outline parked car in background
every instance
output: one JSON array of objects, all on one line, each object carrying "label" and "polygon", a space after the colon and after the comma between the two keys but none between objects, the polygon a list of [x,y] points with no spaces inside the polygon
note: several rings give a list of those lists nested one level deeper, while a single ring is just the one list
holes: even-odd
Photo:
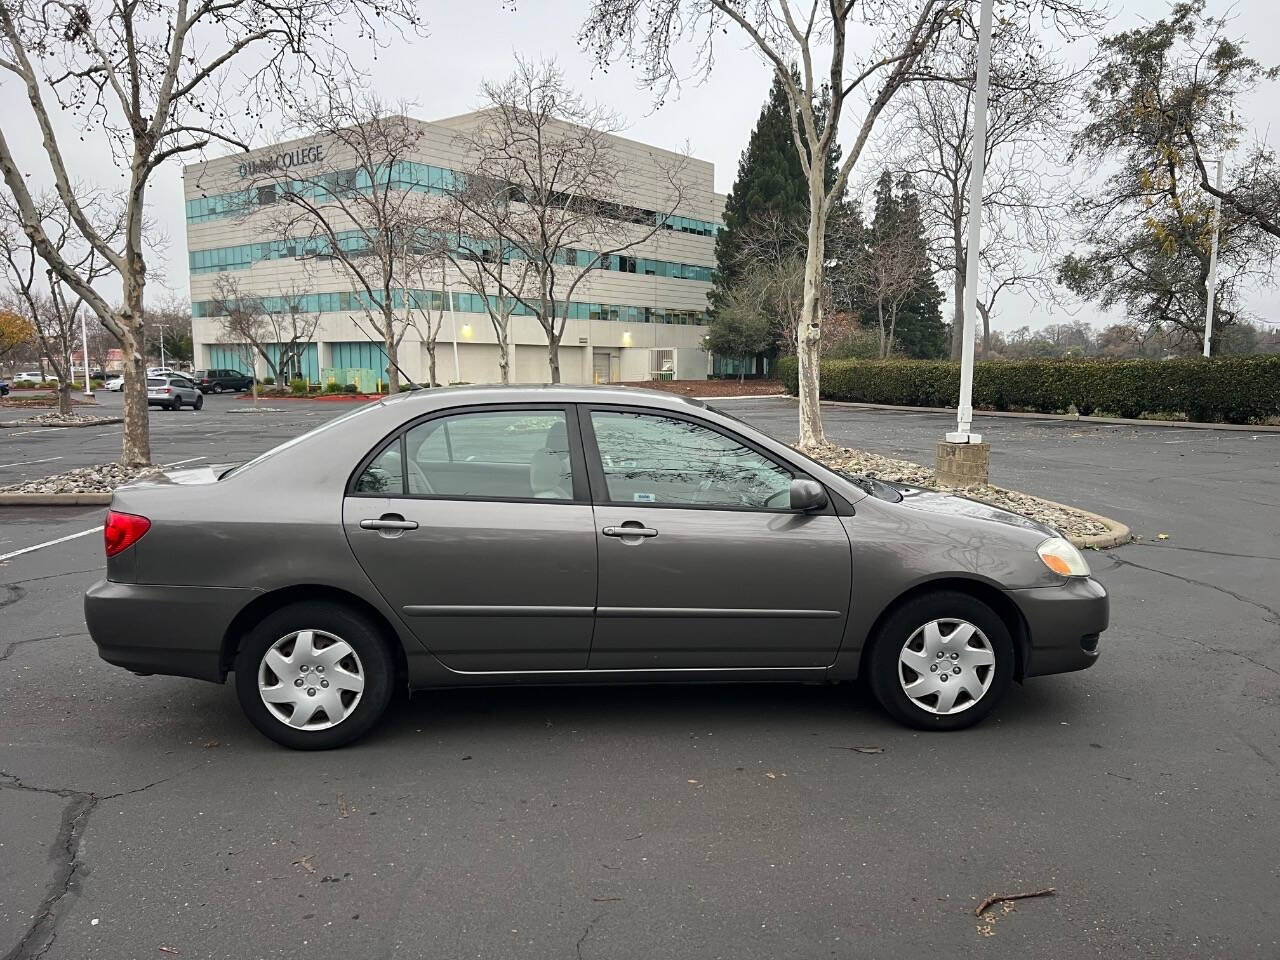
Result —
[{"label": "parked car in background", "polygon": [[6,380],[0,379],[0,397],[7,396],[10,392],[10,383]]},{"label": "parked car in background", "polygon": [[232,391],[236,392],[251,389],[253,385],[253,378],[236,370],[226,369],[195,370],[192,379],[203,393],[211,392],[217,394],[227,391]]},{"label": "parked car in background", "polygon": [[55,383],[59,382],[59,378],[53,374],[42,374],[38,371],[27,371],[18,373],[15,377],[15,381],[31,381],[37,383]]},{"label": "parked car in background", "polygon": [[383,713],[397,684],[419,689],[469,685],[702,681],[851,681],[865,675],[878,702],[897,720],[925,730],[956,730],[974,724],[994,708],[1014,680],[1087,668],[1097,662],[1109,601],[1080,552],[1053,528],[966,498],[837,473],[730,416],[674,395],[616,387],[458,388],[413,391],[366,405],[243,464],[168,472],[116,489],[105,523],[106,579],[87,590],[87,625],[103,659],[135,671],[223,681],[231,671],[242,708],[258,730],[290,748],[338,747],[370,730]]},{"label": "parked car in background", "polygon": [[147,386],[148,406],[158,406],[171,410],[177,410],[186,404],[199,411],[204,405],[204,396],[194,382],[181,375],[170,374],[165,376],[147,377]]},{"label": "parked car in background", "polygon": [[107,378],[104,384],[104,388],[109,391],[114,392],[120,392],[123,390],[124,380],[122,375],[115,374]]}]

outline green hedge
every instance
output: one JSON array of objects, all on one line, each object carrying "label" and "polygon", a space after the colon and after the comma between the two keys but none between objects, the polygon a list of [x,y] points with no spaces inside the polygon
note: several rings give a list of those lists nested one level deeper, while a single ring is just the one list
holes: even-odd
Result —
[{"label": "green hedge", "polygon": [[[1249,423],[1280,415],[1280,355],[1158,360],[1078,360],[1044,359],[975,363],[973,400],[976,409],[1064,414],[1073,404],[1081,415],[1105,415],[1134,418],[1146,415],[1185,414],[1191,421]],[[959,364],[946,361],[836,359],[821,364],[821,393],[824,399],[893,405],[954,407],[958,404]],[[780,359],[776,368],[789,393],[797,393],[797,365],[794,356]]]}]

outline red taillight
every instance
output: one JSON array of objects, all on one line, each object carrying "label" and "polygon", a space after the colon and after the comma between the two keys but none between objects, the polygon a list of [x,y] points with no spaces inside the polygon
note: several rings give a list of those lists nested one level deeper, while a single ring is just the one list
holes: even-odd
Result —
[{"label": "red taillight", "polygon": [[151,526],[150,520],[142,516],[108,510],[104,527],[105,552],[107,557],[112,557],[120,553],[141,539]]}]

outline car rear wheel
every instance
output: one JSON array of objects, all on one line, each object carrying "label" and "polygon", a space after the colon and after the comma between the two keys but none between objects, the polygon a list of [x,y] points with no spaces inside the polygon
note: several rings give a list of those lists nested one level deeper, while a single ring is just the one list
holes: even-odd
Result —
[{"label": "car rear wheel", "polygon": [[957,730],[972,726],[985,717],[1003,697],[1011,681],[1015,662],[1012,637],[1002,619],[986,604],[971,595],[955,591],[938,591],[909,600],[888,618],[874,637],[869,663],[869,682],[876,699],[891,716],[910,727],[929,730]]},{"label": "car rear wheel", "polygon": [[194,410],[201,410],[204,404],[204,398],[203,394],[198,394],[192,405]]},{"label": "car rear wheel", "polygon": [[293,749],[329,749],[347,744],[369,731],[383,715],[391,698],[395,664],[378,629],[354,610],[338,604],[318,601],[292,604],[267,616],[244,638],[235,661],[235,683],[240,704],[249,720],[267,737]]},{"label": "car rear wheel", "polygon": [[216,394],[221,394],[223,391],[223,387],[220,383],[216,383],[211,387],[212,391]]}]

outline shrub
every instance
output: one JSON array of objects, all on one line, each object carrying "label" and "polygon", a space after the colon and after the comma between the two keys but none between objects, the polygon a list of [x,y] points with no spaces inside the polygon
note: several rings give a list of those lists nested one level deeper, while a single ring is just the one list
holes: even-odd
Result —
[{"label": "shrub", "polygon": [[324,388],[324,392],[330,394],[335,394],[342,393],[344,388],[343,385],[335,381],[329,381]]},{"label": "shrub", "polygon": [[308,382],[301,377],[290,380],[289,387],[292,394],[299,395],[308,393]]},{"label": "shrub", "polygon": [[261,384],[270,386],[276,384],[276,377],[268,375],[261,378],[260,382]]},{"label": "shrub", "polygon": [[19,388],[34,388],[40,385],[29,379],[23,379],[14,382],[12,387]]},{"label": "shrub", "polygon": [[343,393],[356,394],[360,391],[355,383],[351,383],[343,385],[342,390]]},{"label": "shrub", "polygon": [[[1021,361],[983,361],[974,365],[974,408],[1064,414],[1073,404],[1082,416],[1100,412],[1121,417],[1185,414],[1191,421],[1245,423],[1280,415],[1280,355],[1155,360],[1141,359],[1105,360],[1036,359]],[[840,359],[823,361],[820,388],[825,399],[893,405],[955,407],[959,400],[959,364],[946,361],[900,360],[878,361]],[[795,357],[779,360],[776,370],[790,393],[797,393],[797,367]]]}]

